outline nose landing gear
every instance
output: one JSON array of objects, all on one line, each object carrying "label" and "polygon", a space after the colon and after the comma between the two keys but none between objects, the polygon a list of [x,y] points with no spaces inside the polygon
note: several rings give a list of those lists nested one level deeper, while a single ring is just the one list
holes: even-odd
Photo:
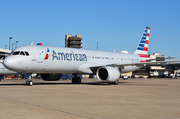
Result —
[{"label": "nose landing gear", "polygon": [[27,80],[26,83],[26,85],[31,86],[33,85],[33,81],[31,80]]},{"label": "nose landing gear", "polygon": [[33,84],[33,82],[30,75],[29,74],[29,78],[26,82],[27,87],[28,86],[32,86]]}]

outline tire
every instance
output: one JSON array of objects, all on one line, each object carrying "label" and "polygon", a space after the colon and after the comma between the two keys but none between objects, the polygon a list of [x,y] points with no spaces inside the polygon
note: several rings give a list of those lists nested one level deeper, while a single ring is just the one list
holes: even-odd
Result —
[{"label": "tire", "polygon": [[26,85],[29,85],[29,81],[26,81]]},{"label": "tire", "polygon": [[76,78],[74,76],[72,79],[72,84],[78,84],[76,82]]},{"label": "tire", "polygon": [[116,80],[114,83],[114,85],[118,85],[119,81],[120,80]]},{"label": "tire", "polygon": [[33,81],[29,81],[29,86],[32,86],[33,85]]},{"label": "tire", "polygon": [[79,77],[78,76],[76,80],[77,84],[81,84],[81,78]]}]

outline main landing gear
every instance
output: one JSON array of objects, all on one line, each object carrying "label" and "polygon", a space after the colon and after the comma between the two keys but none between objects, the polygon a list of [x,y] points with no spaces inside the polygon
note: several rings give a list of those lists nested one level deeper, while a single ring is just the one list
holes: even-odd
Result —
[{"label": "main landing gear", "polygon": [[109,85],[114,85],[112,84],[117,85],[118,85],[119,81],[119,79],[118,79],[114,82],[109,82]]},{"label": "main landing gear", "polygon": [[77,75],[73,75],[75,76],[72,78],[72,84],[81,84],[82,77],[81,79],[81,77],[77,77]]}]

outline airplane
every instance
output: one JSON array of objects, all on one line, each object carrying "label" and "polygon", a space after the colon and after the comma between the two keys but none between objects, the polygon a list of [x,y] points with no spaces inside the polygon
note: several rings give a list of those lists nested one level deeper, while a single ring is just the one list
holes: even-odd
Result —
[{"label": "airplane", "polygon": [[[159,61],[149,62],[145,61],[151,59],[148,55],[147,57],[149,40],[150,31],[150,27],[146,27],[144,31],[140,41],[137,47],[135,52],[133,54],[125,52],[122,53],[118,52],[110,52],[102,51],[88,50],[71,48],[53,47],[49,46],[35,45],[23,46],[16,49],[8,56],[4,60],[3,64],[7,68],[14,71],[24,73],[39,73],[44,81],[56,81],[61,78],[63,74],[73,74],[72,83],[75,84],[80,84],[82,79],[83,78],[76,76],[79,74],[91,74],[96,75],[98,79],[102,82],[108,82],[109,84],[113,84],[117,85],[119,81],[120,74],[123,73],[135,71],[148,64],[155,64],[173,62],[180,62],[180,60],[174,61]],[[28,85],[34,85],[31,78],[25,82]]]},{"label": "airplane", "polygon": [[10,75],[14,75],[19,73],[18,72],[12,71],[4,67],[4,66],[1,62],[0,65],[0,82],[3,78],[4,80],[4,76]]}]

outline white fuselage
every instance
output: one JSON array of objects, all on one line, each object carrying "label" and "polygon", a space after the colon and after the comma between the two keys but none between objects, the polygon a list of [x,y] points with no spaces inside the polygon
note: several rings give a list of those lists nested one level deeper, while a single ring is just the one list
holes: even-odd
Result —
[{"label": "white fuselage", "polygon": [[[94,73],[90,70],[90,68],[95,67],[111,65],[114,64],[112,65],[118,64],[116,65],[122,64],[139,63],[141,58],[137,54],[121,53],[111,52],[99,51],[91,50],[87,50],[68,48],[52,47],[44,46],[40,46],[36,45],[38,46],[25,46],[15,49],[12,54],[5,58],[4,62],[4,66],[9,69],[15,71],[26,73],[75,73],[90,74]],[[141,67],[133,66],[126,66],[120,70],[122,71],[120,72],[128,72],[136,70],[140,68]],[[18,55],[14,53],[15,52],[17,53],[22,51],[23,52],[27,51],[29,55]]]}]

